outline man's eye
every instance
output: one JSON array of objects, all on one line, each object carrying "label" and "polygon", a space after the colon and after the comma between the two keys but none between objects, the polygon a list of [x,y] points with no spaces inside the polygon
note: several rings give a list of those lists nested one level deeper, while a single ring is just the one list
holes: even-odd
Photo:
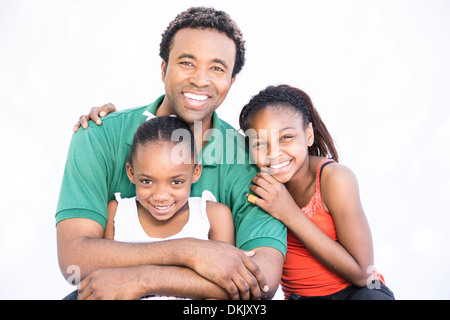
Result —
[{"label": "man's eye", "polygon": [[225,71],[221,68],[216,66],[212,68],[213,70],[221,72],[223,72]]}]

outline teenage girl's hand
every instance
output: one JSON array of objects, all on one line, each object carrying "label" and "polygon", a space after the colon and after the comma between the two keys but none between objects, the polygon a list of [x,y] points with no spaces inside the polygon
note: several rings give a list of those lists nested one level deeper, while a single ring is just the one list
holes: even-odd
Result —
[{"label": "teenage girl's hand", "polygon": [[108,114],[116,111],[116,107],[111,103],[107,103],[101,107],[93,107],[88,115],[83,115],[79,117],[79,121],[74,125],[73,132],[77,132],[81,125],[85,130],[88,126],[88,121],[91,120],[97,124],[97,125],[101,125],[101,121],[100,117],[104,117]]},{"label": "teenage girl's hand", "polygon": [[257,205],[275,218],[283,222],[288,219],[290,214],[300,209],[283,183],[280,182],[271,175],[259,172],[251,181],[255,184],[250,186],[250,189],[260,197],[249,195],[249,201]]}]

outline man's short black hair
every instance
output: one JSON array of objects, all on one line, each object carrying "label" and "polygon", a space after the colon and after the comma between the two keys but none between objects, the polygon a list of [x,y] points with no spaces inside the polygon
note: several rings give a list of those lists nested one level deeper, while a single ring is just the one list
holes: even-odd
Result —
[{"label": "man's short black hair", "polygon": [[232,73],[232,77],[233,77],[240,72],[245,62],[245,42],[243,39],[242,34],[236,23],[232,20],[228,14],[222,11],[217,10],[213,8],[199,7],[193,7],[177,15],[175,19],[170,24],[162,35],[162,40],[160,44],[160,57],[167,63],[168,63],[170,51],[174,36],[179,29],[190,28],[196,29],[199,28],[203,29],[210,28],[225,33],[229,38],[233,40],[236,46],[236,55],[235,64]]}]

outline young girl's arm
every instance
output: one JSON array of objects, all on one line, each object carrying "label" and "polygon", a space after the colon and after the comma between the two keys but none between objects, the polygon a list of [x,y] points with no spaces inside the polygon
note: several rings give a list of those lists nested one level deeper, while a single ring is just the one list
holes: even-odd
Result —
[{"label": "young girl's arm", "polygon": [[226,205],[217,202],[207,201],[206,204],[206,210],[210,224],[210,229],[209,236],[210,240],[222,241],[230,244],[235,245],[234,223],[230,209]]},{"label": "young girl's arm", "polygon": [[114,240],[114,219],[117,209],[118,203],[116,200],[112,200],[110,201],[109,201],[107,206],[108,214],[108,218],[106,224],[103,238],[106,239]]},{"label": "young girl's arm", "polygon": [[256,198],[254,203],[285,224],[317,259],[328,268],[348,281],[358,286],[366,286],[369,275],[367,271],[369,266],[373,265],[373,250],[370,230],[360,201],[357,181],[353,173],[347,168],[339,164],[334,164],[324,168],[321,181],[321,190],[325,208],[333,216],[339,241],[335,241],[324,233],[306,216],[295,202],[285,186],[269,175],[259,175],[252,180],[259,188],[251,187],[261,198]]}]

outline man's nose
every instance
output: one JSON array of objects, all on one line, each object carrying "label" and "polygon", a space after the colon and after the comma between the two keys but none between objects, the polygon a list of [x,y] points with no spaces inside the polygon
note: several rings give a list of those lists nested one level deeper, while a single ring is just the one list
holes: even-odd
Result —
[{"label": "man's nose", "polygon": [[204,67],[197,67],[194,71],[189,81],[197,87],[201,88],[209,85],[211,81],[209,74],[208,69]]}]

